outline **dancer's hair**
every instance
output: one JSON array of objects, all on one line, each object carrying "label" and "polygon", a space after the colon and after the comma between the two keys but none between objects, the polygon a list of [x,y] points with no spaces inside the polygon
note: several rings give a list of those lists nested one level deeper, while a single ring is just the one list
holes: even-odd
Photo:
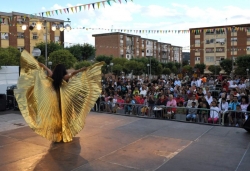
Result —
[{"label": "dancer's hair", "polygon": [[58,64],[54,69],[52,77],[53,81],[53,86],[55,90],[59,90],[63,80],[63,77],[67,74],[66,67],[62,64]]}]

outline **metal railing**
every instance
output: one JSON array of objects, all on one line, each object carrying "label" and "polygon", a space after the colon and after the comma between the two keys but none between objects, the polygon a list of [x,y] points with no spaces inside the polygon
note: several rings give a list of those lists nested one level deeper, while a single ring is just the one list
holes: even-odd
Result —
[{"label": "metal railing", "polygon": [[[238,111],[232,111],[222,112],[214,110],[203,108],[198,108],[176,107],[172,107],[153,105],[151,107],[146,105],[140,104],[123,103],[119,103],[105,102],[103,101],[95,105],[94,111],[98,112],[109,113],[113,113],[122,115],[153,118],[159,119],[170,120],[185,122],[193,122],[203,124],[221,125],[225,126],[230,125],[228,122],[229,120],[232,121],[230,117],[235,118],[238,116],[235,112]],[[242,116],[242,123],[244,123],[246,117],[250,116],[250,112],[243,112],[245,117]],[[231,125],[234,126],[237,124],[233,123]],[[242,127],[242,124],[239,124],[239,127]],[[226,113],[230,113],[229,115]]]}]

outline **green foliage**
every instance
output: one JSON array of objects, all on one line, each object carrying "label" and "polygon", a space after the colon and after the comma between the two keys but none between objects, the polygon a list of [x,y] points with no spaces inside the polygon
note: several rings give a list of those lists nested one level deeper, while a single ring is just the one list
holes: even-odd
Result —
[{"label": "green foliage", "polygon": [[100,55],[96,57],[95,60],[99,62],[105,61],[104,62],[107,64],[105,65],[109,65],[111,62],[113,58],[112,56]]},{"label": "green foliage", "polygon": [[92,65],[92,63],[88,61],[80,61],[82,62],[78,62],[75,66],[75,69],[79,69],[84,67],[88,67]]},{"label": "green foliage", "polygon": [[237,65],[237,69],[235,70],[235,74],[240,75],[246,75],[247,73],[246,69],[250,69],[250,55],[243,55],[245,56],[241,56],[237,57],[236,63]]},{"label": "green foliage", "polygon": [[162,72],[162,74],[166,75],[170,75],[171,74],[171,70],[168,68],[164,68]]},{"label": "green foliage", "polygon": [[216,65],[210,65],[208,68],[209,71],[212,72],[213,75],[216,75],[220,73],[221,69],[221,67]]},{"label": "green foliage", "polygon": [[187,73],[191,73],[193,69],[190,65],[186,65],[182,67],[182,72]]},{"label": "green foliage", "polygon": [[[48,44],[47,42],[47,56],[50,56],[51,53],[55,51],[63,49],[63,46],[58,43],[53,42],[49,42]],[[41,56],[45,56],[45,42],[39,42],[41,43],[37,43],[35,47],[35,48],[39,48],[41,51]]]},{"label": "green foliage", "polygon": [[151,73],[152,75],[156,75],[157,73],[157,68],[159,65],[160,64],[159,61],[154,58],[151,58]]},{"label": "green foliage", "polygon": [[174,63],[178,70],[181,66],[181,64],[177,62]]},{"label": "green foliage", "polygon": [[112,71],[115,76],[117,76],[121,75],[122,69],[123,69],[122,65],[118,64],[117,64],[113,66]]},{"label": "green foliage", "polygon": [[229,75],[231,73],[232,69],[232,60],[229,59],[225,59],[221,61],[220,64],[221,68]]},{"label": "green foliage", "polygon": [[184,60],[182,63],[182,67],[183,66],[189,65],[189,64],[188,60]]},{"label": "green foliage", "polygon": [[9,48],[0,48],[0,66],[17,66],[19,65],[21,53],[20,52],[17,48],[11,47],[7,47]]},{"label": "green foliage", "polygon": [[133,75],[141,75],[143,74],[143,70],[145,66],[144,65],[142,62],[139,62],[135,60],[129,60],[131,61],[127,61],[124,65],[124,69],[125,67],[129,72],[130,73],[131,73],[133,69]]},{"label": "green foliage", "polygon": [[170,62],[166,63],[166,68],[169,68],[171,70],[174,66],[175,64],[173,62]]},{"label": "green foliage", "polygon": [[56,51],[55,51],[50,54],[50,58],[49,59],[52,63],[52,68],[53,68],[58,64],[64,64],[67,69],[73,67],[77,60],[76,59],[68,50],[58,50]]},{"label": "green foliage", "polygon": [[198,69],[201,74],[204,74],[204,70],[206,69],[206,65],[202,63],[203,64],[195,64],[194,68]]},{"label": "green foliage", "polygon": [[163,68],[161,64],[159,63],[156,69],[155,70],[155,75],[161,75],[163,70]]},{"label": "green foliage", "polygon": [[177,74],[178,70],[176,66],[173,66],[171,70],[173,72],[171,73]]},{"label": "green foliage", "polygon": [[[44,56],[40,56],[36,58],[38,61],[39,62],[45,64],[45,57]],[[49,59],[48,58],[48,60],[49,60]]]},{"label": "green foliage", "polygon": [[78,61],[86,60],[90,58],[90,57],[94,57],[95,55],[95,51],[96,51],[95,47],[87,43],[86,43],[82,45],[81,44],[77,44],[70,47],[65,48],[70,51]]}]

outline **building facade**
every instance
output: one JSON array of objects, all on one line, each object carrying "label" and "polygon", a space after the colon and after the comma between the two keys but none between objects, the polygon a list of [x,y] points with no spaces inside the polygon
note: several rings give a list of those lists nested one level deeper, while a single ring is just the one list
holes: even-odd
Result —
[{"label": "building facade", "polygon": [[[27,14],[15,12],[8,13],[4,12],[0,12],[0,32],[1,34],[0,47],[5,48],[6,48],[10,46],[18,48],[21,52],[24,49],[31,53],[36,44],[40,42],[45,42],[46,36],[46,30],[45,28],[47,27],[47,41],[50,42],[52,41],[57,42],[64,42],[64,31],[59,29],[59,25],[63,25],[65,21],[61,20],[55,19],[43,17],[43,18],[39,17],[36,17],[30,18],[26,16],[30,16]],[[41,29],[39,29],[35,26],[39,23],[41,23]],[[52,26],[54,26],[57,28],[54,30],[52,30]],[[24,25],[26,25],[26,29],[24,30],[23,24]],[[46,21],[46,27],[45,26],[44,21]]]},{"label": "building facade", "polygon": [[190,28],[190,62],[192,67],[196,64],[203,63],[208,66],[213,65],[219,65],[221,60],[227,59],[231,59],[235,60],[238,56],[250,54],[250,24],[244,24],[240,25],[231,25],[219,26],[199,28]]},{"label": "building facade", "polygon": [[102,55],[106,55],[110,56],[111,55],[115,57],[123,57],[129,60],[133,58],[146,57],[152,57],[156,58],[159,62],[166,63],[171,61],[174,62],[181,62],[182,60],[182,47],[178,46],[174,46],[168,43],[159,42],[156,40],[151,39],[143,38],[137,35],[128,34],[124,33],[116,32],[112,32],[114,33],[108,33],[91,35],[96,38],[95,39],[96,56]]}]

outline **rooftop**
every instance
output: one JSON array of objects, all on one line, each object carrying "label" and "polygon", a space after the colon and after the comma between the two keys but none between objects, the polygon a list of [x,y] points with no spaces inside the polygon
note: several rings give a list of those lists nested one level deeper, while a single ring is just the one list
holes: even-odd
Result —
[{"label": "rooftop", "polygon": [[218,28],[233,27],[250,27],[250,23],[246,24],[242,24],[234,25],[223,25],[217,26],[203,27],[191,28],[188,30],[201,29],[207,29]]}]

